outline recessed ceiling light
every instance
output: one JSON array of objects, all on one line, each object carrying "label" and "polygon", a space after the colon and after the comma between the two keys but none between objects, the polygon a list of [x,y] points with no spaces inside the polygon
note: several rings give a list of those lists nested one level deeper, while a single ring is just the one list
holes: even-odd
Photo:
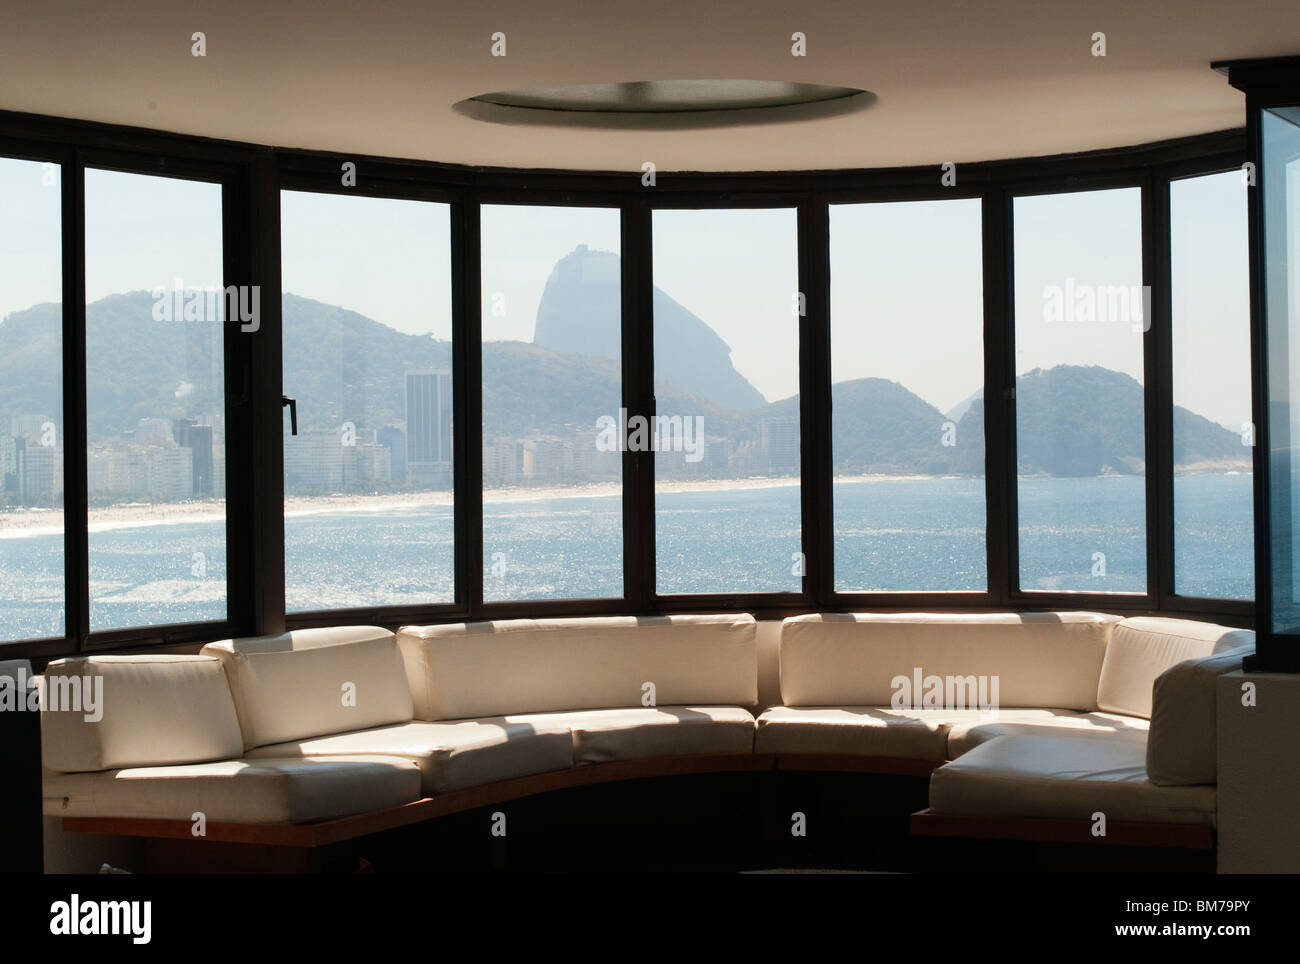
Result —
[{"label": "recessed ceiling light", "polygon": [[667,114],[772,108],[822,103],[870,94],[859,88],[779,81],[722,79],[692,79],[605,83],[565,84],[483,94],[470,99],[482,103],[533,110],[651,114]]}]

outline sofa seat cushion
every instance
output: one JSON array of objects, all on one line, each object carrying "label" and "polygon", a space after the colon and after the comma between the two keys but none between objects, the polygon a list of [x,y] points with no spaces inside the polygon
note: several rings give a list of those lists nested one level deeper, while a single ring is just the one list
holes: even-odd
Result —
[{"label": "sofa seat cushion", "polygon": [[193,820],[198,812],[210,823],[284,824],[313,822],[403,805],[421,798],[420,770],[409,760],[393,757],[371,756],[343,756],[306,759],[238,759],[215,762],[63,774],[46,771],[44,786],[44,812],[49,815]]},{"label": "sofa seat cushion", "polygon": [[1019,734],[1028,735],[1076,734],[1083,736],[1116,736],[1146,740],[1149,723],[1145,718],[1098,712],[1084,713],[1054,709],[1004,709],[981,714],[968,721],[954,722],[948,731],[947,744],[949,758],[954,759],[998,736]]},{"label": "sofa seat cushion", "polygon": [[1021,817],[1092,819],[1096,812],[1104,813],[1108,821],[1215,824],[1216,792],[1213,786],[1159,787],[1148,781],[1145,768],[1145,740],[1123,738],[1092,738],[1076,735],[1006,735],[993,738],[934,771],[930,784],[930,808],[938,813]]},{"label": "sofa seat cushion", "polygon": [[650,708],[625,708],[511,716],[505,719],[514,722],[529,722],[539,726],[559,725],[568,728],[572,733],[575,764],[586,764],[655,757],[700,754],[751,754],[754,747],[755,719],[745,708],[727,706],[665,706]]},{"label": "sofa seat cushion", "polygon": [[844,754],[942,761],[947,759],[947,730],[955,718],[962,719],[963,711],[900,709],[878,706],[771,707],[758,717],[755,749],[757,753]]},{"label": "sofa seat cushion", "polygon": [[260,747],[248,752],[248,758],[277,757],[318,757],[344,754],[358,756],[371,755],[401,757],[414,762],[420,769],[424,794],[431,795],[539,773],[569,768],[573,761],[572,738],[565,726],[512,722],[499,717],[470,721],[432,723],[417,721]]}]

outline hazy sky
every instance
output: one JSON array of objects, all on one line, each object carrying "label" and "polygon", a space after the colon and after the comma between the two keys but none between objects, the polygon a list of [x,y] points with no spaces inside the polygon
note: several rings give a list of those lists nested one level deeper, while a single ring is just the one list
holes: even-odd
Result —
[{"label": "hazy sky", "polygon": [[409,334],[431,334],[442,340],[451,339],[450,206],[442,203],[286,191],[282,193],[282,287],[287,292],[347,308]]},{"label": "hazy sky", "polygon": [[[834,205],[831,212],[832,362],[834,379],[891,377],[945,412],[979,388],[982,334],[979,203],[967,200]],[[446,204],[285,192],[282,201],[285,290],[351,309],[407,332],[450,336],[449,208]],[[797,326],[790,307],[797,286],[796,219],[792,208],[749,211],[656,211],[654,218],[654,283],[710,325],[731,346],[733,363],[769,401],[797,391]],[[1051,285],[1140,285],[1140,204],[1136,188],[1016,199],[1015,205],[1017,371],[1060,364],[1102,364],[1141,379],[1141,338],[1124,323],[1049,321],[1043,317],[1043,290]],[[1175,183],[1172,194],[1175,401],[1218,422],[1237,425],[1249,418],[1249,359],[1245,190],[1237,171]],[[220,188],[216,185],[90,170],[87,174],[87,297],[182,282],[196,286],[220,283]],[[619,215],[608,208],[483,207],[484,337],[531,341],[538,303],[553,265],[578,245],[618,252]],[[0,159],[0,315],[61,297],[57,178],[46,187],[44,164]],[[505,316],[491,314],[491,297],[504,294]]]},{"label": "hazy sky", "polygon": [[99,170],[86,170],[86,295],[89,303],[111,294],[143,289],[173,288],[179,278],[183,287],[221,286],[223,282],[222,216],[222,188],[218,184]]},{"label": "hazy sky", "polygon": [[484,340],[533,341],[537,312],[547,280],[556,263],[582,243],[595,250],[620,253],[620,211],[606,208],[485,205],[481,207],[482,258],[481,265],[482,326]]}]

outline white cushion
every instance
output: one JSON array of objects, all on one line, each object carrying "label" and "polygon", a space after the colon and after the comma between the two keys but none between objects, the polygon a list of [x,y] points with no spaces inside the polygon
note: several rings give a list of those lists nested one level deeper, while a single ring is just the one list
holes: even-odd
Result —
[{"label": "white cushion", "polygon": [[[1098,679],[1110,630],[1119,618],[1095,613],[1064,612],[1013,614],[814,614],[789,618],[783,623],[780,654],[782,699],[787,706],[892,706],[895,677],[913,678],[918,669],[924,677],[998,677],[998,705],[1006,707],[1050,707],[1089,711],[1096,708]],[[921,694],[915,694],[914,706],[921,706]]]},{"label": "white cushion", "polygon": [[[242,755],[243,744],[229,686],[220,660],[196,655],[84,656],[51,661],[44,675],[44,700],[41,715],[43,764],[49,769],[62,772],[89,771],[222,760]],[[87,713],[64,708],[74,683],[85,693],[100,691],[102,705],[97,707],[98,722],[87,721]]]},{"label": "white cushion", "polygon": [[934,771],[930,784],[930,807],[938,813],[1024,817],[1091,819],[1099,811],[1110,821],[1215,824],[1215,787],[1159,787],[1146,778],[1144,740],[1123,738],[1090,738],[1077,735],[1035,736],[1007,735],[993,738]]},{"label": "white cushion", "polygon": [[211,823],[285,824],[318,821],[398,806],[420,799],[420,771],[410,760],[370,756],[337,758],[232,760],[208,763],[121,769],[96,773],[46,774],[44,786],[44,812],[49,815],[171,819],[189,821],[199,812]]},{"label": "white cushion", "polygon": [[1253,632],[1196,621],[1158,617],[1134,617],[1123,620],[1115,627],[1101,672],[1097,696],[1098,708],[1104,711],[1146,717],[1151,717],[1153,684],[1157,676],[1178,662],[1254,645]]},{"label": "white cushion", "polygon": [[770,708],[758,717],[754,752],[797,754],[845,754],[941,761],[946,759],[946,733],[952,714],[930,710],[896,710],[885,707],[861,706],[824,707],[782,707]]},{"label": "white cushion", "polygon": [[1217,782],[1216,680],[1218,676],[1240,669],[1243,657],[1254,651],[1253,643],[1211,656],[1176,663],[1156,677],[1153,687],[1153,705],[1147,749],[1147,771],[1152,782],[1161,785],[1182,785]]},{"label": "white cushion", "polygon": [[753,752],[755,719],[748,711],[739,707],[697,706],[665,706],[652,708],[590,710],[555,714],[531,714],[506,717],[508,721],[565,726],[572,732],[575,764],[586,764],[631,759],[697,754],[749,754]]},{"label": "white cushion", "polygon": [[[246,749],[261,746],[412,720],[412,700],[394,635],[385,629],[368,625],[301,630],[274,636],[234,639],[208,644],[200,652],[220,658],[225,665]],[[346,693],[355,694],[351,705],[345,698]]]},{"label": "white cushion", "polygon": [[248,758],[274,757],[361,756],[370,754],[401,757],[414,762],[421,769],[423,792],[428,795],[571,767],[573,760],[572,739],[564,726],[507,722],[501,718],[479,720],[439,723],[417,721],[260,747],[249,751]]},{"label": "white cushion", "polygon": [[654,683],[656,705],[753,705],[757,698],[756,622],[751,615],[604,617],[564,619],[528,619],[402,628],[398,639],[409,677],[417,719],[442,720],[572,710],[642,706],[643,684]]},{"label": "white cushion", "polygon": [[999,711],[979,720],[955,722],[947,734],[948,756],[954,759],[995,737],[1013,734],[1075,734],[1083,736],[1146,738],[1148,721],[1143,718],[1098,712],[1086,713],[1052,709],[1009,709]]}]

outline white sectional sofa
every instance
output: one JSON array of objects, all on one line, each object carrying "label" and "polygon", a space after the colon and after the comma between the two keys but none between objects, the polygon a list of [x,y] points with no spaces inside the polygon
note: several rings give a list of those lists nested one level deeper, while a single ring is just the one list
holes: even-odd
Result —
[{"label": "white sectional sofa", "polygon": [[[1111,821],[1215,823],[1215,676],[1236,669],[1254,646],[1254,633],[1188,620],[1061,612],[1028,614],[826,614],[795,617],[784,622],[780,651],[782,705],[758,716],[756,752],[856,754],[935,761],[930,794],[931,811],[941,814],[1087,819],[1100,810]],[[981,682],[989,696],[997,679],[997,706],[980,706]],[[917,678],[944,681],[940,687],[917,687]]]},{"label": "white sectional sofa", "polygon": [[41,712],[46,814],[187,822],[200,812],[211,822],[247,825],[310,824],[479,793],[484,788],[554,776],[629,765],[629,761],[745,761],[749,769],[834,769],[848,758],[883,772],[931,772],[929,814],[1087,820],[1099,810],[1118,822],[1213,825],[1215,816],[1215,679],[1253,650],[1253,633],[1187,620],[1058,612],[1017,614],[824,614],[793,617],[782,625],[779,656],[781,705],[760,707],[755,619],[748,615],[543,619],[406,627],[396,634],[376,627],[338,627],[211,643],[192,656],[97,656],[53,661],[46,676],[103,677],[104,707],[98,723],[64,710]]},{"label": "white sectional sofa", "polygon": [[197,656],[100,656],[53,661],[46,676],[103,676],[104,710],[99,723],[67,711],[41,713],[46,814],[188,820],[198,811],[214,822],[293,823],[316,821],[392,807],[459,790],[597,762],[686,754],[752,754],[757,661],[754,617],[744,615],[511,621],[405,628],[399,636],[374,626],[326,628],[210,643]]}]

